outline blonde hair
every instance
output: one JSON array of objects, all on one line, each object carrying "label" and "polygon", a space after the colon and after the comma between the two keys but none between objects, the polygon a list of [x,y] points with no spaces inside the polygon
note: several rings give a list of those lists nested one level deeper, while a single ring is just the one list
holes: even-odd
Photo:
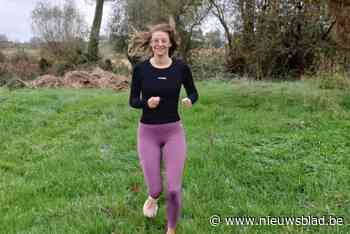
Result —
[{"label": "blonde hair", "polygon": [[147,53],[145,50],[147,50],[148,54],[152,54],[150,46],[150,42],[152,37],[153,32],[159,32],[159,31],[167,33],[169,37],[171,43],[171,47],[169,49],[169,56],[171,57],[174,53],[178,47],[180,43],[180,40],[176,31],[174,21],[170,19],[168,23],[161,23],[150,26],[149,26],[147,31],[141,31],[141,32],[134,30],[134,34],[131,39],[128,50],[128,54],[131,58],[136,51],[139,52],[142,50]]},{"label": "blonde hair", "polygon": [[157,24],[151,27],[150,28],[149,33],[149,37],[147,43],[148,44],[149,44],[153,33],[155,32],[159,32],[159,31],[167,33],[169,35],[170,43],[171,41],[171,46],[169,49],[169,56],[171,57],[179,46],[179,41],[177,37],[177,33],[174,27],[168,23],[160,23],[162,24]]}]

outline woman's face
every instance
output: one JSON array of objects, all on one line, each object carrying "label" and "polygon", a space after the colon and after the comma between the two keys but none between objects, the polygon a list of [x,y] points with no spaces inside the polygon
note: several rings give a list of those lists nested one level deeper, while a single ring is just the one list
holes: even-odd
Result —
[{"label": "woman's face", "polygon": [[161,56],[168,55],[169,53],[169,49],[171,46],[170,38],[169,37],[168,33],[161,31],[157,31],[152,33],[151,42],[150,40],[150,45],[152,49],[154,56]]}]

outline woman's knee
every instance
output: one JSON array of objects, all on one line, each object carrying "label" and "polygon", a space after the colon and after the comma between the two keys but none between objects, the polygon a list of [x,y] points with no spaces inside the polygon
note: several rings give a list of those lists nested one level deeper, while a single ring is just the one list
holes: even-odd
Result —
[{"label": "woman's knee", "polygon": [[181,189],[171,189],[167,191],[167,195],[169,200],[171,200],[175,201],[179,200],[181,193]]}]

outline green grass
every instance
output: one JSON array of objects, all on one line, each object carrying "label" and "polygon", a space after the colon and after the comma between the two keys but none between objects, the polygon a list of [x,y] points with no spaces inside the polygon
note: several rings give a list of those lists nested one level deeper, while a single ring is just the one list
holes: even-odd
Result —
[{"label": "green grass", "polygon": [[[345,222],[350,223],[350,93],[338,90],[321,90],[311,83],[299,82],[287,82],[277,83],[238,81],[234,82],[212,81],[197,82],[200,98],[193,110],[179,109],[185,128],[188,150],[183,186],[183,205],[182,216],[178,226],[179,233],[350,233],[350,226],[309,226],[285,225],[269,226],[239,225],[210,227],[209,220],[210,215],[218,214],[222,216],[313,216],[332,215],[345,218]],[[127,106],[128,92],[116,93],[109,90],[91,90],[48,89],[36,90],[24,89],[10,92],[6,89],[0,89],[0,233],[88,233],[105,234],[164,233],[166,222],[165,194],[161,195],[159,215],[152,221],[142,217],[142,206],[147,194],[136,150],[136,130],[140,112]]]}]

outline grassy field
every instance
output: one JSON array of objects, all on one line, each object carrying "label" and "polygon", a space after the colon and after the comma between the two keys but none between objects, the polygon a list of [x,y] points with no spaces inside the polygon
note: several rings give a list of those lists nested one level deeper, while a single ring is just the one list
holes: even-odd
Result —
[{"label": "grassy field", "polygon": [[23,47],[16,47],[6,48],[1,51],[8,57],[12,57],[16,54],[21,53],[25,53],[32,57],[39,58],[40,54],[39,56],[40,51],[37,49],[21,46]]},{"label": "grassy field", "polygon": [[[200,95],[199,101],[192,110],[180,109],[187,139],[188,151],[183,186],[183,205],[182,216],[178,226],[178,233],[190,234],[197,233],[350,233],[350,225],[315,226],[287,225],[224,225],[225,217],[253,216],[258,217],[291,217],[332,215],[339,218],[343,216],[345,224],[350,222],[350,93],[337,90],[319,90],[316,85],[303,82],[286,82],[280,83],[237,81],[233,82],[215,81],[203,81],[197,83]],[[0,89],[0,233],[88,233],[105,234],[164,233],[166,222],[165,194],[161,195],[159,215],[153,220],[142,217],[142,206],[147,194],[136,150],[136,130],[140,112],[127,106],[128,92],[118,93],[107,90],[74,90],[50,89],[36,90],[24,89],[10,92],[6,89]],[[215,214],[221,215],[223,223],[215,227],[210,225],[209,217]]]}]

